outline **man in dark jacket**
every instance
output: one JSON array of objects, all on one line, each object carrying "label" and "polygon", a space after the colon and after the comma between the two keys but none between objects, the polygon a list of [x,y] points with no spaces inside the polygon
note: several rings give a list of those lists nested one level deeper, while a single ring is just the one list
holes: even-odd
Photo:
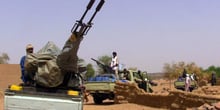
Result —
[{"label": "man in dark jacket", "polygon": [[21,80],[23,81],[24,85],[30,85],[32,79],[30,78],[26,72],[25,68],[25,64],[26,56],[27,55],[30,54],[32,54],[34,50],[33,46],[30,44],[29,43],[26,47],[26,53],[27,54],[22,57],[20,61],[21,73]]},{"label": "man in dark jacket", "polygon": [[216,75],[213,71],[211,78],[211,84],[212,86],[216,85]]}]

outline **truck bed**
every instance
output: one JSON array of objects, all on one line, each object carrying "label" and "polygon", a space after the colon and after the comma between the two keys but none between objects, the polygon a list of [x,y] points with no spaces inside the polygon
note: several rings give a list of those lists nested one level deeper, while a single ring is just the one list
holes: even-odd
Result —
[{"label": "truck bed", "polygon": [[91,93],[104,93],[113,92],[114,90],[115,83],[116,79],[114,74],[102,74],[98,75],[89,79],[85,84],[86,90]]},{"label": "truck bed", "polygon": [[67,90],[44,90],[46,89],[39,90],[33,87],[26,87],[21,91],[12,91],[8,89],[5,92],[4,105],[4,109],[7,110],[83,110],[83,98],[81,94],[77,95],[78,96],[69,95],[67,94]]}]

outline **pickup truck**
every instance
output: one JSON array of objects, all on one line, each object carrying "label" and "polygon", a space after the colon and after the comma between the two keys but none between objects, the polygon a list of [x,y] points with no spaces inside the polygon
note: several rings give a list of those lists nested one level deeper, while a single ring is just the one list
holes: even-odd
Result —
[{"label": "pickup truck", "polygon": [[[115,75],[113,74],[105,73],[107,74],[101,74],[89,79],[85,84],[86,91],[90,93],[93,97],[93,102],[94,100],[95,104],[101,104],[105,99],[114,100],[115,97],[114,90],[116,79]],[[149,85],[151,85],[145,81],[141,81],[140,82],[140,78],[137,77],[139,76],[137,72],[137,71],[128,70],[127,73],[126,77],[123,78],[118,80],[118,81],[125,82],[133,83],[137,83],[137,85],[144,85],[142,86],[138,86],[143,89],[147,92],[151,92],[148,90],[152,90]],[[136,80],[138,80],[139,78],[139,81]]]},{"label": "pickup truck", "polygon": [[114,90],[115,82],[116,80],[115,75],[111,74],[100,74],[102,75],[98,75],[89,79],[85,84],[86,91],[88,91],[93,97],[93,101],[94,99],[95,104],[101,104],[103,100],[108,99],[113,100],[114,98]]},{"label": "pickup truck", "polygon": [[28,87],[15,85],[11,85],[8,89],[5,90],[4,101],[4,109],[7,110],[83,110],[83,95],[81,91],[77,90],[73,90],[55,89],[49,89],[32,87]]},{"label": "pickup truck", "polygon": [[[183,79],[179,79],[175,81],[174,82],[174,87],[179,90],[183,90],[184,92],[185,88],[185,78],[181,78]],[[193,90],[198,88],[197,83],[195,80],[191,80],[190,87],[189,88],[190,92],[193,91]]]}]

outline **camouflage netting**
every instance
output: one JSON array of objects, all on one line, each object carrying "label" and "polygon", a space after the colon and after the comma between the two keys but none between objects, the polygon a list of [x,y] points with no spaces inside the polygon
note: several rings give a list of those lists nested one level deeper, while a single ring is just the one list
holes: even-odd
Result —
[{"label": "camouflage netting", "polygon": [[36,81],[37,84],[42,86],[45,87],[56,87],[62,83],[64,75],[61,72],[59,68],[56,63],[57,56],[60,54],[60,50],[53,42],[49,41],[45,46],[36,53],[30,54],[26,55],[25,68],[27,72],[28,76],[31,76],[31,79]]},{"label": "camouflage netting", "polygon": [[[134,103],[148,106],[161,108],[174,109],[174,110],[179,109],[177,110],[183,109],[183,110],[187,108],[199,107],[205,104],[209,104],[210,105],[216,102],[218,102],[220,101],[220,97],[217,97],[217,95],[213,95],[199,94],[196,92],[187,92],[176,90],[170,91],[166,94],[167,93],[147,93],[143,90],[138,88],[138,86],[134,83],[128,83],[116,82],[115,91],[115,103]],[[203,93],[208,93],[210,94],[211,90],[210,92],[211,89]],[[213,94],[214,93],[216,92],[218,88],[217,88],[213,90]],[[203,91],[208,89],[205,87],[203,87]]]}]

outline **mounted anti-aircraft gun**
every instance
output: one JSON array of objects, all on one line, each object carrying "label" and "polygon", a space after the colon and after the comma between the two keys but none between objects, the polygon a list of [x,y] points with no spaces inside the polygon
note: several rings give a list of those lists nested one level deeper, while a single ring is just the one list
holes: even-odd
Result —
[{"label": "mounted anti-aircraft gun", "polygon": [[87,12],[92,6],[95,0],[90,0],[90,1],[85,12],[79,21],[75,25],[72,29],[72,33],[70,37],[66,42],[61,52],[52,45],[47,46],[51,48],[43,49],[39,53],[27,54],[25,61],[25,73],[28,76],[33,73],[33,77],[27,77],[34,81],[27,85],[22,84],[18,86],[19,85],[10,85],[8,89],[6,89],[4,96],[5,101],[4,102],[4,108],[7,109],[40,110],[44,110],[49,109],[58,110],[62,109],[67,110],[83,110],[84,92],[84,88],[82,84],[83,83],[80,70],[77,65],[78,61],[77,52],[79,48],[80,43],[82,40],[84,35],[86,35],[92,25],[92,21],[97,13],[101,8],[104,3],[104,0],[101,0],[91,18],[87,24],[83,23],[83,20]]},{"label": "mounted anti-aircraft gun", "polygon": [[100,62],[92,58],[91,59],[96,62],[98,66],[102,68],[104,72],[110,74],[114,74],[114,72],[111,67]]},{"label": "mounted anti-aircraft gun", "polygon": [[71,30],[71,34],[72,33],[70,37],[66,42],[63,48],[61,53],[58,57],[57,60],[57,64],[61,70],[63,74],[65,74],[63,85],[72,86],[76,85],[74,84],[69,84],[69,82],[73,82],[70,80],[74,80],[75,81],[80,76],[80,69],[78,66],[78,58],[77,54],[79,47],[80,44],[83,38],[83,36],[87,34],[89,30],[92,26],[92,21],[96,15],[99,10],[100,12],[100,10],[103,5],[105,1],[103,0],[101,0],[97,6],[95,11],[90,19],[87,24],[83,22],[83,20],[85,17],[87,13],[91,8],[93,5],[95,1],[96,0],[90,0],[89,4],[87,6],[86,10],[80,20],[76,21],[76,22]]},{"label": "mounted anti-aircraft gun", "polygon": [[[86,35],[89,30],[92,26],[92,21],[97,13],[101,8],[103,5],[105,1],[101,0],[97,6],[95,11],[91,18],[90,19],[87,24],[83,22],[83,20],[88,12],[94,4],[95,0],[90,0],[89,4],[87,6],[86,10],[80,20],[76,22],[71,31],[72,34],[66,42],[61,52],[60,51],[55,54],[50,53],[51,49],[47,51],[35,54],[28,55],[26,59],[25,68],[27,71],[27,73],[35,73],[37,74],[30,78],[34,79],[37,84],[44,87],[56,87],[62,84],[62,85],[66,86],[66,85],[70,85],[69,83],[71,79],[75,78],[77,79],[73,81],[79,82],[83,79],[79,76],[82,76],[78,73],[82,73],[82,68],[78,68],[78,58],[77,54],[79,47],[84,35]],[[72,84],[72,86],[68,86],[69,87],[78,86]]]},{"label": "mounted anti-aircraft gun", "polygon": [[[28,73],[37,73],[35,78],[37,83],[41,86],[46,87],[55,87],[59,86],[66,87],[64,86],[71,87],[78,87],[82,82],[82,78],[80,74],[82,69],[78,67],[78,58],[77,54],[79,47],[84,35],[87,34],[88,30],[90,29],[92,25],[92,21],[97,13],[101,8],[103,5],[105,1],[101,0],[97,6],[95,11],[94,13],[87,24],[82,22],[88,12],[94,4],[95,0],[90,0],[90,1],[86,9],[86,10],[80,20],[76,22],[71,31],[72,34],[66,42],[61,52],[60,54],[60,52],[56,55],[45,54],[41,55],[34,55],[27,58],[27,59],[31,59],[29,63],[29,64],[31,68],[33,64],[34,65],[34,69],[28,69],[31,71]],[[39,62],[44,62],[46,63],[39,63],[42,65],[36,64],[34,63],[39,61],[40,60],[38,59],[43,60]],[[33,57],[34,59],[35,57],[34,62],[33,61]],[[41,68],[41,69],[35,69],[37,68]],[[42,70],[46,69],[43,72]],[[37,70],[41,70],[41,71],[37,71]],[[44,68],[41,67],[46,67]]]},{"label": "mounted anti-aircraft gun", "polygon": [[80,43],[82,40],[84,35],[86,35],[92,26],[92,21],[96,15],[99,10],[100,12],[101,7],[102,7],[105,1],[103,0],[101,0],[97,6],[95,11],[92,16],[88,22],[89,23],[84,23],[83,20],[85,17],[87,13],[91,8],[93,5],[95,1],[96,0],[90,0],[89,4],[87,6],[86,10],[79,21],[78,19],[71,30],[71,34],[72,33],[70,37],[66,42],[63,48],[62,53],[58,56],[57,63],[60,68],[64,71],[72,72],[74,73],[78,73],[77,62],[78,62],[78,58],[77,54],[79,47]]}]

